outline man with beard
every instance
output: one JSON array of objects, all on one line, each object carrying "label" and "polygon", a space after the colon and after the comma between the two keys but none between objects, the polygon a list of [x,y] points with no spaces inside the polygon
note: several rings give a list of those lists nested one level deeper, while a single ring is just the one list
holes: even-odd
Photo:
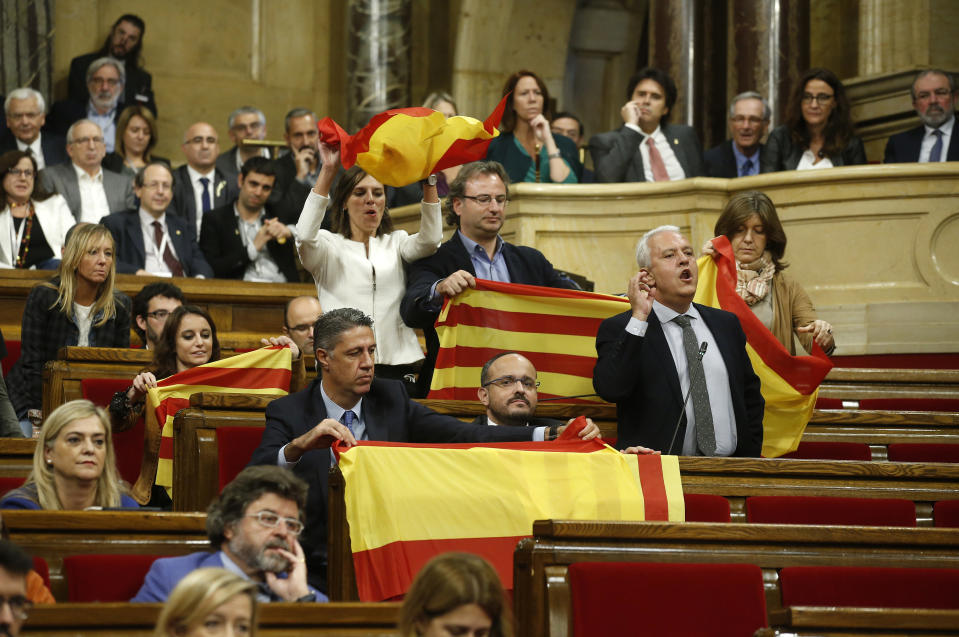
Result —
[{"label": "man with beard", "polygon": [[540,385],[535,367],[525,356],[515,352],[501,352],[487,361],[481,371],[481,384],[476,393],[480,401],[486,408],[486,413],[475,418],[472,424],[499,426],[533,426],[560,427],[563,423],[559,420],[534,417],[538,400],[537,389]]},{"label": "man with beard", "polygon": [[144,286],[133,299],[132,312],[134,319],[133,328],[144,344],[145,349],[154,350],[169,314],[183,303],[184,295],[178,287],[168,282],[155,282]]},{"label": "man with beard", "polygon": [[291,472],[275,466],[256,466],[244,469],[223,490],[208,508],[206,526],[210,544],[217,552],[200,552],[178,557],[162,558],[154,562],[133,602],[164,602],[180,580],[195,569],[207,567],[224,568],[258,584],[257,599],[262,601],[311,602],[329,601],[325,595],[309,587],[303,550],[297,538],[303,530],[302,515],[306,502],[307,484]]},{"label": "man with beard", "polygon": [[891,136],[887,143],[885,150],[884,163],[928,162],[959,161],[959,141],[955,132],[955,113],[957,94],[954,76],[949,72],[937,69],[920,71],[911,88],[913,105],[922,125],[908,131]]},{"label": "man with beard", "polygon": [[50,127],[53,132],[61,134],[78,120],[87,119],[97,124],[102,129],[106,152],[113,152],[115,148],[116,127],[122,108],[119,103],[125,85],[126,77],[122,62],[112,57],[103,57],[92,62],[87,69],[86,80],[89,97],[83,101],[73,99],[61,100],[53,105],[50,116]]},{"label": "man with beard", "polygon": [[0,634],[9,637],[15,637],[20,634],[20,630],[26,618],[31,605],[27,597],[27,577],[33,566],[31,558],[18,546],[8,541],[0,540],[0,599],[6,600],[0,607]]},{"label": "man with beard", "polygon": [[95,52],[75,57],[71,62],[68,85],[68,97],[74,101],[85,102],[89,96],[86,80],[87,69],[94,60],[108,56],[118,59],[124,63],[127,79],[121,99],[124,107],[138,103],[148,107],[156,116],[157,110],[152,89],[152,76],[140,66],[140,58],[145,30],[145,23],[140,17],[132,14],[125,14],[116,20],[101,49]]}]

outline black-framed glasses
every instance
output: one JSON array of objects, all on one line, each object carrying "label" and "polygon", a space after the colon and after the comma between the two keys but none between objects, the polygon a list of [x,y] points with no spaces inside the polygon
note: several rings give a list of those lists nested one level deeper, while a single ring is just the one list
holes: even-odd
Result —
[{"label": "black-framed glasses", "polygon": [[35,170],[31,169],[24,169],[12,168],[6,173],[15,177],[34,178],[37,174]]},{"label": "black-framed glasses", "polygon": [[304,524],[297,519],[281,516],[269,510],[264,510],[255,514],[244,516],[254,518],[263,526],[272,529],[276,528],[282,522],[286,531],[295,536],[299,536],[302,532],[304,528]]},{"label": "black-framed glasses", "polygon": [[532,390],[540,386],[540,382],[526,376],[519,378],[508,375],[485,382],[482,386],[486,387],[490,385],[494,385],[500,388],[507,389],[513,386],[515,383],[520,382],[526,390]]},{"label": "black-framed glasses", "polygon": [[821,105],[827,104],[833,99],[834,95],[826,94],[822,93],[814,95],[809,93],[804,93],[802,96],[802,103],[810,103],[814,101],[818,104]]},{"label": "black-framed glasses", "polygon": [[147,312],[146,315],[151,318],[158,320],[164,320],[168,317],[171,312],[165,309],[161,309],[151,312]]},{"label": "black-framed glasses", "polygon": [[488,205],[493,201],[502,206],[506,206],[511,199],[505,195],[498,195],[494,197],[488,194],[482,194],[474,196],[462,195],[463,198],[472,200],[482,205]]},{"label": "black-framed glasses", "polygon": [[11,597],[6,597],[0,596],[0,609],[5,604],[9,605],[11,612],[16,619],[23,621],[27,619],[30,610],[32,609],[33,605],[25,596],[20,595],[16,595]]}]

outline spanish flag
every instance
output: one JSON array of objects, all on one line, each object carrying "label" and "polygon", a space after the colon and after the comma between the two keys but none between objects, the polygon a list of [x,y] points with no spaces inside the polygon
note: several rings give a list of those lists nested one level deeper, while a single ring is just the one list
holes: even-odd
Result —
[{"label": "spanish flag", "polygon": [[291,353],[289,348],[269,346],[260,349],[205,364],[173,375],[158,382],[156,387],[148,390],[146,417],[146,445],[148,449],[140,476],[133,490],[133,497],[142,504],[149,500],[153,482],[172,491],[173,439],[173,419],[178,410],[188,407],[191,394],[203,392],[242,393],[281,396],[288,394],[291,377]]},{"label": "spanish flag", "polygon": [[352,137],[330,118],[326,117],[317,124],[323,142],[340,148],[342,166],[347,169],[356,164],[383,184],[399,187],[416,182],[440,170],[485,158],[489,142],[499,134],[498,128],[508,96],[503,98],[491,115],[483,122],[467,116],[446,117],[440,112],[423,107],[391,109],[374,116],[366,126]]},{"label": "spanish flag", "polygon": [[513,552],[519,540],[530,536],[535,519],[617,520],[659,520],[682,521],[686,518],[677,457],[624,455],[596,440],[585,442],[575,437],[576,426],[569,426],[565,440],[539,443],[505,443],[478,445],[414,445],[365,441],[341,454],[339,464],[345,479],[345,499],[359,596],[362,601],[381,601],[405,594],[418,570],[433,556],[448,551],[463,551],[481,555],[495,567],[505,588],[512,589]]}]

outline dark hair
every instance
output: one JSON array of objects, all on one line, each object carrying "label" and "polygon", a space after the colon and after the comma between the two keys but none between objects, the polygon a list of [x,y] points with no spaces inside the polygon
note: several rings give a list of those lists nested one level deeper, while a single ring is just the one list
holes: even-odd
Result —
[{"label": "dark hair", "polygon": [[783,259],[787,241],[785,233],[774,204],[765,193],[758,191],[745,191],[733,195],[727,202],[714,227],[714,237],[723,235],[730,238],[738,231],[753,214],[758,215],[762,224],[766,240],[766,248],[770,253],[777,272],[789,266]]},{"label": "dark hair", "polygon": [[152,150],[156,145],[157,141],[157,128],[155,116],[149,109],[142,105],[138,104],[134,104],[123,109],[117,122],[116,127],[116,138],[115,145],[116,153],[124,159],[126,150],[123,137],[128,126],[133,116],[138,116],[147,122],[150,132],[150,138],[143,153],[143,158],[146,162],[150,162]]},{"label": "dark hair", "polygon": [[308,115],[312,116],[315,122],[317,118],[315,113],[311,110],[306,108],[299,107],[291,110],[287,113],[284,119],[285,132],[289,132],[291,120]]},{"label": "dark hair", "polygon": [[225,534],[226,529],[242,519],[248,506],[263,495],[270,494],[296,502],[301,520],[304,517],[308,487],[307,483],[288,469],[270,465],[245,467],[225,488],[209,506],[207,511],[206,530],[211,546],[218,549],[226,539]]},{"label": "dark hair", "polygon": [[[179,287],[167,282],[156,282],[145,285],[134,297],[132,303],[132,317],[146,317],[150,300],[157,296],[175,299],[184,302],[184,296]],[[131,326],[143,342],[146,343],[145,334],[134,319]]]},{"label": "dark hair", "polygon": [[496,175],[503,181],[506,190],[505,195],[509,197],[510,180],[505,168],[498,162],[494,160],[480,160],[462,166],[456,177],[449,185],[449,190],[446,202],[445,220],[449,226],[459,227],[461,218],[454,212],[453,204],[454,200],[464,198],[467,181],[478,175]]},{"label": "dark hair", "polygon": [[570,112],[565,111],[561,111],[550,118],[550,122],[551,124],[557,120],[563,118],[567,118],[572,119],[578,123],[579,129],[579,135],[582,137],[584,134],[584,127],[582,122],[579,117],[574,114]]},{"label": "dark hair", "polygon": [[628,88],[626,94],[627,101],[631,100],[634,90],[639,83],[646,79],[651,79],[661,86],[665,95],[665,104],[667,111],[662,117],[660,121],[664,123],[668,122],[671,113],[678,96],[677,88],[674,81],[666,72],[656,68],[651,67],[647,67],[642,69],[631,77],[628,82]]},{"label": "dark hair", "polygon": [[[348,239],[351,239],[351,228],[346,203],[356,185],[369,174],[358,166],[354,165],[342,175],[337,184],[333,193],[332,202],[329,213],[330,217],[330,231],[340,234]],[[394,229],[393,221],[390,216],[388,207],[384,206],[384,210],[382,218],[377,230],[377,235],[383,235],[391,233]]]},{"label": "dark hair", "polygon": [[[13,150],[0,155],[0,180],[6,177],[9,172],[24,158],[28,158],[32,163],[35,175],[33,189],[29,198],[34,201],[42,201],[51,197],[53,193],[46,191],[43,187],[40,180],[36,160],[32,154],[26,151]],[[4,202],[7,194],[3,192]]]},{"label": "dark hair", "polygon": [[505,351],[497,354],[487,361],[482,368],[481,372],[480,385],[483,386],[488,382],[489,370],[493,363],[504,356],[516,354],[517,355],[521,355],[515,351]]},{"label": "dark hair", "polygon": [[147,164],[137,171],[134,177],[134,186],[141,189],[144,185],[145,175],[145,170],[152,166],[159,166],[164,168],[171,176],[171,186],[176,184],[176,179],[173,171],[167,162],[154,160],[147,163]]},{"label": "dark hair", "polygon": [[823,130],[824,143],[819,154],[824,157],[839,155],[846,146],[853,134],[853,125],[850,105],[843,86],[839,79],[832,71],[822,68],[812,68],[803,73],[795,86],[786,107],[785,124],[790,132],[793,143],[804,149],[808,149],[812,136],[803,116],[801,104],[806,85],[809,81],[817,79],[825,82],[833,89],[835,103]]},{"label": "dark hair", "polygon": [[168,318],[161,334],[154,353],[153,366],[153,371],[158,380],[174,374],[177,370],[176,339],[182,319],[187,315],[198,315],[206,319],[210,326],[211,330],[212,349],[210,358],[208,362],[219,360],[221,355],[220,346],[217,335],[216,326],[208,313],[195,305],[181,305],[172,312]]},{"label": "dark hair", "polygon": [[939,75],[944,76],[947,80],[951,93],[955,93],[956,89],[955,76],[951,73],[942,69],[932,68],[920,71],[915,77],[910,87],[910,92],[912,100],[916,100],[915,86],[916,82],[926,76],[931,75]]},{"label": "dark hair", "polygon": [[133,68],[137,68],[142,66],[141,53],[143,41],[145,34],[145,23],[142,18],[134,14],[123,14],[113,24],[97,57],[111,56],[111,43],[114,32],[121,22],[128,22],[140,30],[140,37],[137,43],[126,56],[124,61]]},{"label": "dark hair", "polygon": [[367,327],[373,330],[373,320],[360,310],[353,308],[339,308],[323,313],[314,324],[314,350],[332,351],[338,343],[342,334],[347,331],[356,327]]},{"label": "dark hair", "polygon": [[260,156],[255,156],[245,161],[241,167],[241,173],[244,179],[248,176],[251,171],[265,176],[276,176],[276,167],[274,162],[267,158]]},{"label": "dark hair", "polygon": [[33,560],[21,547],[8,540],[0,540],[0,567],[12,574],[26,576],[33,567]]},{"label": "dark hair", "polygon": [[[548,89],[543,81],[534,72],[524,69],[515,72],[508,77],[502,92],[502,96],[505,96],[514,90],[519,80],[525,77],[530,77],[534,79],[538,86],[542,94],[543,100],[543,115],[549,120],[550,97]],[[515,128],[517,117],[515,109],[513,105],[513,99],[509,99],[506,103],[500,126],[501,132],[512,132]]]}]

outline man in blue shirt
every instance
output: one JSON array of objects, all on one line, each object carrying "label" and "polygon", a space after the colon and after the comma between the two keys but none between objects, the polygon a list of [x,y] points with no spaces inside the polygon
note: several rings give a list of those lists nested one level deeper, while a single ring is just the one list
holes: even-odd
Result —
[{"label": "man in blue shirt", "polygon": [[760,158],[763,146],[760,142],[765,135],[770,121],[771,110],[768,104],[758,92],[748,91],[735,96],[730,105],[729,124],[732,138],[705,152],[704,157],[706,176],[724,178],[744,177],[759,174]]}]

